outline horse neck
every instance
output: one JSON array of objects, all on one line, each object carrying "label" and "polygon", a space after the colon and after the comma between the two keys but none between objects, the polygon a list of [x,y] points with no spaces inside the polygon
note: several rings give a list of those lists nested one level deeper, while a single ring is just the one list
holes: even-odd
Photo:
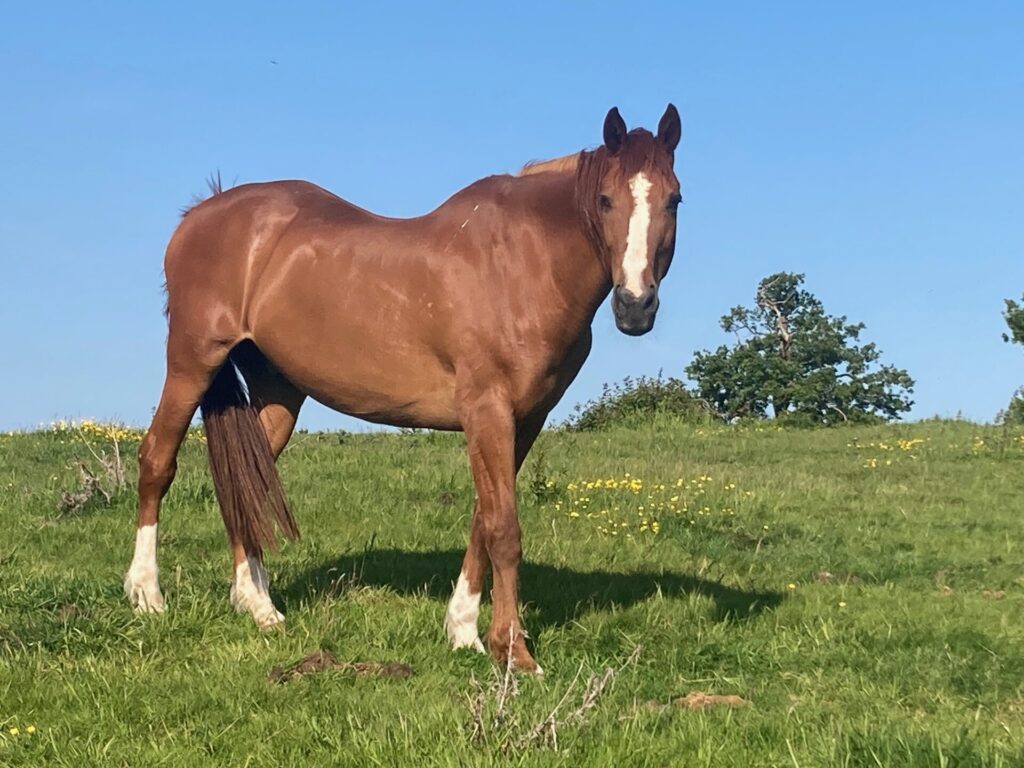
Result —
[{"label": "horse neck", "polygon": [[553,286],[570,317],[565,320],[590,325],[597,310],[610,291],[612,282],[610,271],[603,255],[588,236],[576,198],[575,172],[541,173],[528,179],[536,180],[536,211],[548,235],[547,242],[552,244],[552,250],[546,253],[541,268],[549,279],[538,283]]}]

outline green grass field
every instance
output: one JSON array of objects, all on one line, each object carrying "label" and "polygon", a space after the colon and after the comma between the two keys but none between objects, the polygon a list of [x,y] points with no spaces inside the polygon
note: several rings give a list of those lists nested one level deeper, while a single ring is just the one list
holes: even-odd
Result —
[{"label": "green grass field", "polygon": [[[161,577],[169,613],[156,617],[133,615],[120,589],[134,535],[134,494],[130,489],[72,515],[57,512],[61,492],[78,486],[77,459],[92,459],[77,430],[0,436],[0,766],[168,765],[971,766],[1024,766],[1024,434],[953,421],[798,432],[766,427],[692,427],[669,423],[597,433],[544,433],[519,479],[525,558],[522,574],[525,623],[546,676],[519,680],[518,694],[499,704],[491,662],[481,654],[448,651],[442,627],[445,602],[459,569],[473,496],[461,434],[299,434],[281,458],[282,475],[305,538],[268,559],[274,597],[287,616],[285,631],[263,634],[228,605],[229,557],[200,439],[187,440],[161,523]],[[399,680],[330,669],[278,684],[268,674],[321,648],[345,661],[400,661],[412,666],[413,677]],[[673,702],[693,692],[741,696],[747,705],[693,711]],[[588,678],[610,667],[618,670],[599,695],[580,711]],[[543,719],[563,700],[553,741]],[[99,429],[85,432],[95,451],[109,450]],[[130,484],[137,444],[128,439]]]}]

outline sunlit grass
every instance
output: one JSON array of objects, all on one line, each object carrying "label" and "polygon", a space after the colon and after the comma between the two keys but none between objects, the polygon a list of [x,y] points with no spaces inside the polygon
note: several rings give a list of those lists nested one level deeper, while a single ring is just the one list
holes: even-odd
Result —
[{"label": "sunlit grass", "polygon": [[[1024,764],[1024,439],[1020,431],[955,422],[810,431],[778,430],[770,425],[691,428],[666,421],[651,427],[602,433],[544,433],[520,476],[520,502],[526,562],[521,573],[525,621],[546,677],[523,681],[504,729],[526,732],[555,707],[577,676],[619,665],[640,645],[639,660],[621,671],[587,717],[559,728],[558,749],[471,738],[470,678],[491,679],[486,657],[447,651],[441,626],[445,600],[459,569],[473,496],[461,435],[299,434],[282,457],[282,473],[304,537],[268,560],[275,598],[287,615],[286,631],[263,635],[228,606],[229,558],[200,440],[187,440],[161,522],[161,574],[169,611],[164,617],[137,617],[127,608],[120,585],[134,531],[134,492],[123,492],[76,515],[58,513],[59,495],[79,481],[75,462],[113,449],[131,457],[141,436],[136,429],[85,422],[0,439],[0,765],[402,765],[1015,766]],[[269,682],[267,673],[320,647],[347,661],[403,661],[417,672],[410,680],[362,678],[331,670],[282,685]],[[749,707],[692,712],[668,703],[693,691],[741,695]]]}]

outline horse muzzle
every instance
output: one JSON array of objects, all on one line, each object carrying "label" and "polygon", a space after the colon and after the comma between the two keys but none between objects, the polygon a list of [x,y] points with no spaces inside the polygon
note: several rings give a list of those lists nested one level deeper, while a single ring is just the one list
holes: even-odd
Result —
[{"label": "horse muzzle", "polygon": [[613,291],[612,298],[612,306],[617,328],[626,335],[637,336],[644,335],[653,328],[659,303],[657,286],[651,285],[639,297],[621,286],[616,286]]}]

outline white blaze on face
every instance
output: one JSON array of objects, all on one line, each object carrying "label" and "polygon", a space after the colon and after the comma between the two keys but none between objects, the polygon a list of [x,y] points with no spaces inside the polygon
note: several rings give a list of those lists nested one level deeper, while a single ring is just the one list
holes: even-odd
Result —
[{"label": "white blaze on face", "polygon": [[479,592],[471,594],[468,580],[464,574],[460,572],[459,578],[448,606],[445,621],[445,630],[454,649],[467,648],[474,648],[479,651],[484,651],[483,646],[479,638],[477,625],[481,596]]},{"label": "white blaze on face", "polygon": [[652,185],[644,173],[639,173],[630,180],[629,185],[633,198],[633,208],[628,225],[626,248],[623,263],[624,288],[637,297],[641,296],[645,289],[642,279],[642,275],[648,265],[649,254],[648,237],[651,215],[649,193]]}]

